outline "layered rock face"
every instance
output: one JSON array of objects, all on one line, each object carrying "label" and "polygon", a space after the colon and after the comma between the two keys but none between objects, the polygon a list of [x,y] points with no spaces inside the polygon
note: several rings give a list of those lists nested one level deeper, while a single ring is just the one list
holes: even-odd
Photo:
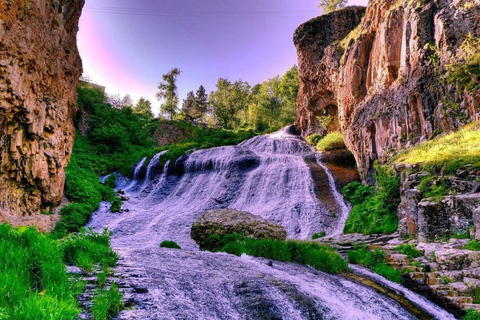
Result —
[{"label": "layered rock face", "polygon": [[77,48],[76,38],[79,18],[85,0],[58,0],[54,1],[40,0],[2,0],[0,4],[0,220],[10,221],[15,224],[38,216],[42,210],[49,211],[61,202],[64,185],[64,169],[69,160],[74,138],[73,114],[76,108],[76,87],[82,71],[81,61]]},{"label": "layered rock face", "polygon": [[466,40],[469,36],[480,37],[480,0],[441,0],[433,1],[371,0],[368,8],[350,7],[314,19],[297,28],[294,38],[299,57],[300,89],[296,124],[305,136],[314,132],[323,132],[339,127],[344,136],[346,144],[355,156],[363,180],[370,180],[374,160],[381,161],[393,153],[441,133],[451,131],[470,121],[480,119],[480,91],[459,89],[455,84],[448,84],[444,77],[450,63],[460,58]]}]

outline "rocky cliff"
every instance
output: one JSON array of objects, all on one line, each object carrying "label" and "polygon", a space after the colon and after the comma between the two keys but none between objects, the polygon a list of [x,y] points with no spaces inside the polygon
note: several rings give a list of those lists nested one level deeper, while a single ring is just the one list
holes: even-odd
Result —
[{"label": "rocky cliff", "polygon": [[437,0],[433,1],[371,0],[367,9],[358,7],[350,7],[313,19],[302,25],[295,32],[294,39],[299,58],[300,88],[296,125],[301,129],[303,135],[340,129],[344,136],[346,144],[355,156],[363,180],[369,180],[374,161],[388,158],[391,154],[443,132],[449,132],[469,122],[480,118],[480,87],[474,83],[480,78],[464,72],[467,79],[455,79],[462,76],[462,71],[454,68],[468,64],[468,57],[477,51],[480,35],[480,0]]},{"label": "rocky cliff", "polygon": [[74,137],[73,116],[76,107],[76,86],[82,71],[82,66],[77,47],[76,38],[79,18],[85,0],[2,0],[0,4],[0,221],[5,220],[15,223],[25,221],[42,224],[41,211],[51,211],[62,199],[64,183],[64,169],[69,160]]}]

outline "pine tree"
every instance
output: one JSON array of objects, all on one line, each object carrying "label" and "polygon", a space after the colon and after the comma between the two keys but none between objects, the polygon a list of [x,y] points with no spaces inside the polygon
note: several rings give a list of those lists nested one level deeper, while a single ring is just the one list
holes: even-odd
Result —
[{"label": "pine tree", "polygon": [[195,95],[194,95],[193,91],[191,91],[187,94],[187,98],[183,100],[182,110],[184,117],[185,115],[185,120],[193,122],[197,119],[196,112],[196,104],[197,104]]},{"label": "pine tree", "polygon": [[137,114],[141,114],[153,119],[154,117],[154,115],[151,108],[151,103],[150,101],[145,99],[143,98],[144,97],[140,98],[136,105],[133,108],[133,112]]},{"label": "pine tree", "polygon": [[196,93],[195,100],[195,109],[200,123],[205,123],[205,118],[207,114],[210,110],[208,102],[208,96],[206,93],[205,89],[202,84],[197,91]]}]

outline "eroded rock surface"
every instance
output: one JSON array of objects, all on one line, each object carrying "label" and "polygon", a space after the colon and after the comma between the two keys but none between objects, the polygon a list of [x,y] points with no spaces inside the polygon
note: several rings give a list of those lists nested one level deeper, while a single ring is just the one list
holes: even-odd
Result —
[{"label": "eroded rock surface", "polygon": [[316,18],[299,27],[294,36],[299,58],[300,88],[296,124],[305,136],[314,132],[322,133],[340,128],[344,136],[346,145],[355,156],[363,180],[369,180],[373,162],[387,158],[393,153],[406,147],[416,144],[441,132],[449,132],[470,121],[480,119],[480,91],[460,90],[456,85],[448,85],[443,77],[449,64],[462,55],[462,46],[469,35],[480,38],[480,0],[442,0],[434,1],[372,0],[368,8],[350,7]]},{"label": "eroded rock surface", "polygon": [[269,221],[260,217],[247,212],[243,212],[228,208],[208,211],[199,218],[192,227],[191,232],[191,237],[195,240],[197,244],[201,245],[206,238],[211,235],[217,235],[222,236],[226,234],[231,234],[235,233],[258,239],[271,239],[286,240],[286,233],[285,228],[274,222]]},{"label": "eroded rock surface", "polygon": [[17,225],[26,221],[39,224],[43,221],[45,230],[51,227],[53,220],[40,215],[40,211],[51,211],[62,199],[65,178],[64,169],[69,160],[74,138],[73,114],[76,108],[76,86],[82,71],[82,66],[77,47],[76,38],[79,18],[85,0],[63,0],[49,1],[45,0],[25,1],[4,0],[0,2],[0,221],[5,220]]}]

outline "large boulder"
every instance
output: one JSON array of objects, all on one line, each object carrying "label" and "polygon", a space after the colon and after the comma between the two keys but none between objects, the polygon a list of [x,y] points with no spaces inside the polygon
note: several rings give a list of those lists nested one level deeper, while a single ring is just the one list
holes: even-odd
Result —
[{"label": "large boulder", "polygon": [[226,234],[234,234],[232,233],[242,234],[246,237],[261,239],[267,239],[286,240],[286,233],[285,228],[274,222],[269,221],[247,212],[243,212],[232,209],[224,208],[205,212],[196,222],[191,229],[191,237],[195,240],[197,244],[201,245],[208,236],[213,235],[217,235],[222,236]]}]

